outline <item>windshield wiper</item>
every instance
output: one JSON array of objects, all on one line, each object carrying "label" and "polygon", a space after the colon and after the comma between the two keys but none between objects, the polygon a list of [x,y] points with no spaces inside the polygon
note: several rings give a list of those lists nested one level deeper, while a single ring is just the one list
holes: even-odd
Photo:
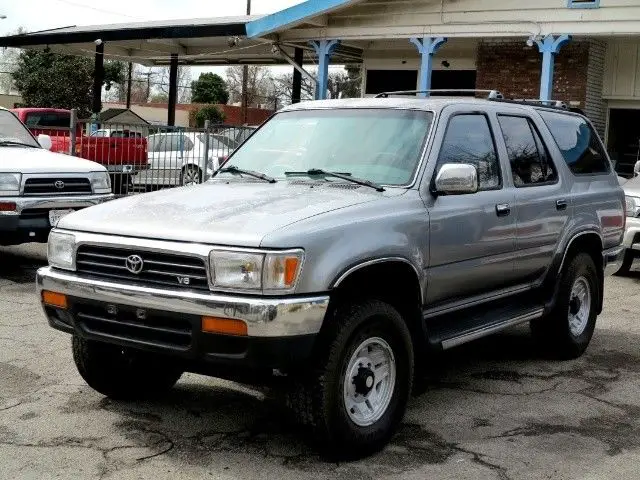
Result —
[{"label": "windshield wiper", "polygon": [[331,172],[320,169],[313,168],[306,171],[302,171],[298,172],[294,171],[289,172],[285,172],[285,175],[290,176],[298,176],[302,175],[307,176],[321,176],[338,178],[349,182],[364,186],[367,186],[374,189],[379,192],[383,192],[386,190],[380,185],[371,181],[354,177],[350,173],[338,172]]},{"label": "windshield wiper", "polygon": [[244,174],[255,178],[263,180],[270,183],[275,183],[278,181],[274,178],[266,175],[262,173],[250,170],[241,169],[235,166],[230,166],[219,169],[215,174],[219,173]]},{"label": "windshield wiper", "polygon": [[0,140],[0,146],[22,146],[32,148],[39,148],[33,145],[18,141],[8,140]]}]

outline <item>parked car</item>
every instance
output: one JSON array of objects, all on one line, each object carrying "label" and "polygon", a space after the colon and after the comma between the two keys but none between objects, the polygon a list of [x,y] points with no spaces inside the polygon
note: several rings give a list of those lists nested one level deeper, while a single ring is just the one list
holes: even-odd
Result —
[{"label": "parked car", "polygon": [[127,138],[141,138],[144,136],[143,132],[126,129],[114,129],[102,128],[104,129],[99,129],[91,133],[90,137],[104,137]]},{"label": "parked car", "polygon": [[229,140],[231,146],[235,149],[237,148],[248,139],[251,134],[258,128],[254,126],[244,126],[242,127],[227,127],[223,128],[215,132],[219,137],[223,137]]},{"label": "parked car", "polygon": [[64,218],[50,237],[49,264],[37,273],[38,290],[51,327],[73,334],[73,356],[80,374],[96,391],[113,398],[152,396],[170,389],[185,370],[256,383],[276,381],[287,390],[288,402],[302,424],[310,426],[321,448],[338,457],[362,456],[383,447],[402,420],[414,379],[428,351],[448,349],[526,322],[543,349],[561,358],[577,358],[588,348],[603,302],[604,277],[620,266],[625,213],[624,196],[598,134],[586,117],[564,110],[519,102],[450,98],[379,98],[310,102],[284,108],[255,132],[205,184],[114,201]]},{"label": "parked car", "polygon": [[96,163],[50,152],[51,138],[42,134],[36,139],[11,111],[0,108],[0,245],[12,245],[29,242],[46,242],[50,230],[64,216],[74,211],[103,202],[112,198],[111,187],[106,169]]},{"label": "parked car", "polygon": [[634,177],[620,181],[625,193],[626,209],[626,215],[625,232],[623,244],[625,250],[623,260],[619,269],[616,274],[621,276],[627,275],[630,271],[636,258],[640,255],[640,176],[637,175],[640,170],[640,162],[637,162],[634,168]]},{"label": "parked car", "polygon": [[[79,123],[76,132],[76,140],[75,155],[81,158],[94,161],[104,166],[110,173],[114,192],[119,193],[126,193],[132,175],[147,167],[147,140],[141,137],[97,136],[83,136],[82,127]],[[12,110],[34,135],[43,133],[49,135],[52,139],[52,152],[69,154],[71,149],[70,128],[70,120],[71,112],[67,110],[43,108],[21,108]]]},{"label": "parked car", "polygon": [[172,132],[155,134],[148,137],[148,168],[133,178],[133,184],[137,186],[144,185],[176,186],[181,185],[190,185],[202,183],[205,178],[209,178],[234,149],[226,139],[209,133],[209,154],[205,157],[206,147],[206,134],[202,132]]}]

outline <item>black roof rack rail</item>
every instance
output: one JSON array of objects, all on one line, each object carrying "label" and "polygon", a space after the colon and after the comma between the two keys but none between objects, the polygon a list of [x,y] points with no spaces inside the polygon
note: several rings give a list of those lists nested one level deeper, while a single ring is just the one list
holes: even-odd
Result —
[{"label": "black roof rack rail", "polygon": [[411,90],[399,91],[383,92],[376,95],[375,98],[387,98],[392,95],[412,95],[424,93],[433,94],[458,93],[482,93],[487,94],[487,98],[497,100],[504,98],[500,92],[496,90],[462,89],[432,89],[428,90]]},{"label": "black roof rack rail", "polygon": [[529,99],[516,99],[494,98],[490,100],[492,100],[500,102],[516,104],[534,106],[541,106],[547,108],[551,108],[565,110],[565,111],[570,110],[569,106],[565,102],[557,100],[551,100]]}]

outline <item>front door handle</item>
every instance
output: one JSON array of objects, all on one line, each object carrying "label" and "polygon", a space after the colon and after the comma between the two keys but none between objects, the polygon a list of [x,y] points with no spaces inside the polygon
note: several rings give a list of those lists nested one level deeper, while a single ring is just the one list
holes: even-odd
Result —
[{"label": "front door handle", "polygon": [[568,202],[566,200],[562,199],[556,201],[556,209],[560,211],[565,210],[566,210],[568,206]]},{"label": "front door handle", "polygon": [[509,204],[497,204],[496,207],[496,212],[498,216],[502,217],[510,215],[511,209]]}]

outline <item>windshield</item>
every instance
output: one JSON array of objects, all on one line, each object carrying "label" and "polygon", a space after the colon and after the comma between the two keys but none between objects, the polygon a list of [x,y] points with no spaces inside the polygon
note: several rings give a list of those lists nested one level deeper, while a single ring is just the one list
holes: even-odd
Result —
[{"label": "windshield", "polygon": [[23,143],[35,147],[39,147],[39,144],[34,139],[30,133],[18,119],[10,112],[6,110],[0,110],[0,142],[12,142]]},{"label": "windshield", "polygon": [[237,150],[225,165],[260,172],[274,178],[286,178],[285,172],[302,172],[315,169],[344,173],[385,185],[406,185],[410,183],[417,168],[426,137],[431,126],[433,113],[422,111],[383,109],[333,109],[284,112],[276,115],[253,135],[241,148]]}]

